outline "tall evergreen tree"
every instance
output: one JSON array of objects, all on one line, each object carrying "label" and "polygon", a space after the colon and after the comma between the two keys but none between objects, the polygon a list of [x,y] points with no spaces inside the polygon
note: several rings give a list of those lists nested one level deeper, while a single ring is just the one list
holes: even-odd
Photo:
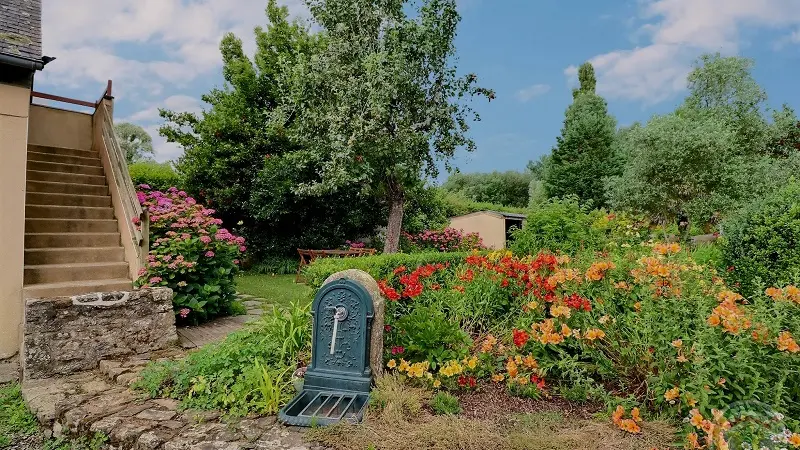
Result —
[{"label": "tall evergreen tree", "polygon": [[580,87],[573,91],[574,102],[568,107],[561,135],[557,139],[557,145],[553,150],[549,165],[544,178],[545,189],[548,196],[559,198],[574,194],[582,201],[592,201],[593,205],[599,207],[605,205],[604,178],[615,174],[617,170],[612,148],[614,141],[616,120],[608,114],[606,101],[595,93],[596,79],[592,65],[587,62],[578,69]]}]

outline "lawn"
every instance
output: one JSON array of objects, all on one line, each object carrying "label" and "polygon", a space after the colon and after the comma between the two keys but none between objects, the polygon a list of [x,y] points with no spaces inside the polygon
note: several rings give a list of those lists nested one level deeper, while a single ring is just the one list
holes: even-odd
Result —
[{"label": "lawn", "polygon": [[270,303],[279,306],[288,306],[291,302],[298,301],[305,303],[310,303],[313,297],[313,293],[311,288],[304,284],[295,284],[295,275],[275,275],[244,273],[236,277],[237,292],[265,299]]}]

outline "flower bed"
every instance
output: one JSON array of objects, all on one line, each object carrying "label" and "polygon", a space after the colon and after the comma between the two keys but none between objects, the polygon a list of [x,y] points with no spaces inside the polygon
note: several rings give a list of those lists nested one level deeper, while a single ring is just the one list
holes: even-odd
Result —
[{"label": "flower bed", "polygon": [[[789,286],[747,299],[728,289],[713,269],[695,263],[678,244],[622,245],[611,253],[586,252],[572,258],[544,253],[534,257],[518,258],[506,252],[470,255],[461,261],[399,266],[378,283],[387,299],[386,365],[411,381],[440,389],[471,389],[483,382],[503,383],[512,394],[533,397],[559,395],[571,400],[602,399],[614,412],[612,421],[625,432],[638,433],[642,414],[667,414],[677,418],[688,417],[685,431],[690,448],[718,448],[744,438],[737,435],[731,405],[760,402],[780,416],[782,426],[797,428],[800,415],[800,373],[795,369],[800,361],[800,347],[795,340],[800,333],[800,290]],[[800,436],[786,432],[774,439],[800,444]]]},{"label": "flower bed", "polygon": [[173,187],[164,192],[152,189],[147,185],[139,185],[137,195],[142,206],[148,210],[150,215],[150,250],[147,260],[147,267],[141,269],[137,283],[139,287],[162,286],[171,288],[174,293],[173,302],[178,322],[198,323],[220,315],[227,315],[235,312],[232,307],[235,295],[234,275],[238,272],[239,259],[246,250],[244,238],[236,236],[221,226],[223,221],[213,217],[215,210],[205,208],[184,192]]},{"label": "flower bed", "polygon": [[446,228],[442,230],[426,230],[417,234],[402,233],[402,244],[404,251],[411,253],[428,252],[434,251],[445,252],[462,252],[474,250],[480,250],[485,248],[482,239],[478,233],[464,233],[463,231],[452,228]]}]

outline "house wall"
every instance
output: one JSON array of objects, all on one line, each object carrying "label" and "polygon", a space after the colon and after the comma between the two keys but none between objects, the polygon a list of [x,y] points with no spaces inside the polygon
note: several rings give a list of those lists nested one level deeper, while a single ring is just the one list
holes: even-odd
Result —
[{"label": "house wall", "polygon": [[500,249],[505,248],[506,243],[505,228],[505,221],[503,217],[498,217],[494,215],[486,213],[479,213],[466,216],[462,216],[451,218],[450,227],[461,230],[465,232],[477,232],[483,240],[484,245],[492,249]]},{"label": "house wall", "polygon": [[0,242],[0,359],[11,357],[19,351],[23,305],[22,299],[24,253],[25,201],[28,126],[30,103],[30,88],[6,84],[0,84],[0,162]]},{"label": "house wall", "polygon": [[39,105],[30,105],[30,129],[29,144],[34,145],[61,147],[88,150],[92,149],[93,140],[92,131],[92,115],[88,114]]}]

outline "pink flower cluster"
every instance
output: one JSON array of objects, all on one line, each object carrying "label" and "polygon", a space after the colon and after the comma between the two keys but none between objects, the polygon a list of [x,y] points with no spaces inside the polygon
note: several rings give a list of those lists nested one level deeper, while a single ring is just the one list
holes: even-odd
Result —
[{"label": "pink flower cluster", "polygon": [[446,228],[443,230],[426,230],[420,233],[414,235],[407,233],[402,234],[412,247],[424,250],[437,250],[442,252],[461,251],[467,251],[475,249],[483,249],[484,247],[481,237],[476,233],[464,233],[460,230],[452,228]]},{"label": "pink flower cluster", "polygon": [[363,242],[359,242],[347,240],[345,242],[345,246],[350,249],[364,249],[367,245]]}]

